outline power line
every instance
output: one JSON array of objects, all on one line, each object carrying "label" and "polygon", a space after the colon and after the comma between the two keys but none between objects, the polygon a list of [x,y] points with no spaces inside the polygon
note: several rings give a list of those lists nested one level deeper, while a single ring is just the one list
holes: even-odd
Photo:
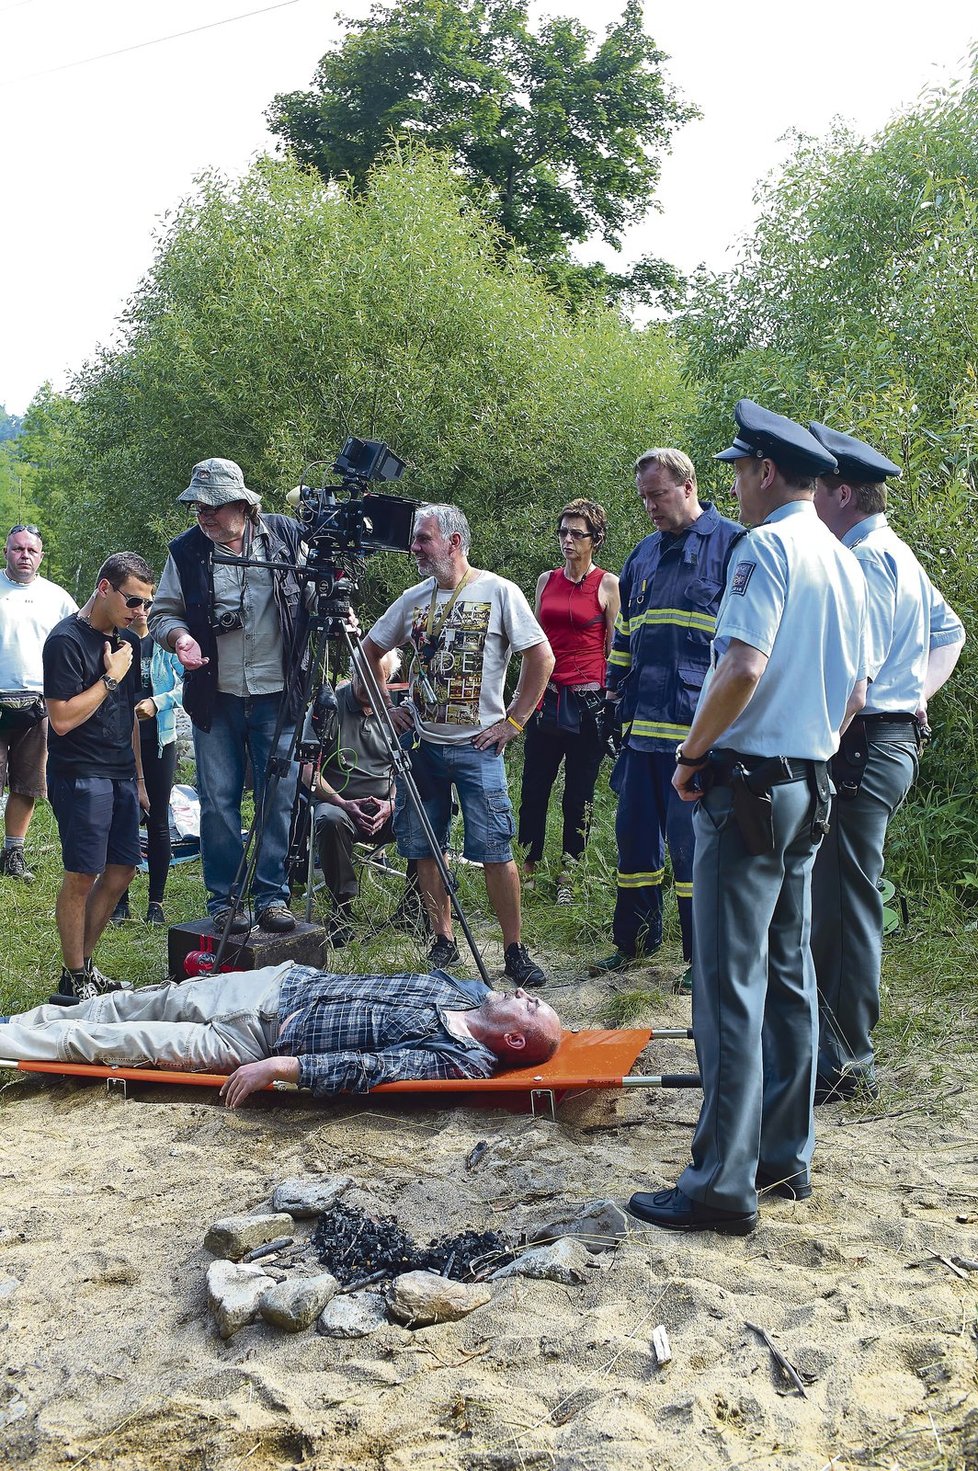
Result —
[{"label": "power line", "polygon": [[[0,85],[6,86],[51,75],[150,47],[211,29],[217,28],[259,15],[297,4],[300,0],[277,0],[277,3],[265,6],[259,9],[157,38],[63,64],[19,77]],[[26,4],[30,0],[19,0],[19,3]]]}]

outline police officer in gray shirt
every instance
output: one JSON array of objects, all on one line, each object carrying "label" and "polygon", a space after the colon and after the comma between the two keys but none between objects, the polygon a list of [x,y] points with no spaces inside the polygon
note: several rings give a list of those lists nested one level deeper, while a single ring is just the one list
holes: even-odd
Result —
[{"label": "police officer in gray shirt", "polygon": [[814,506],[819,517],[856,559],[867,581],[870,683],[865,707],[846,732],[831,768],[836,791],[830,832],[819,851],[814,870],[812,947],[819,992],[819,1045],[815,1104],[877,1091],[871,1033],[879,1017],[883,903],[879,886],[887,826],[916,778],[928,700],[951,675],[964,643],[964,625],[932,583],[912,551],[887,524],[885,478],[900,475],[900,468],[861,440],[813,422],[811,432],[837,460],[838,471],[818,476]]},{"label": "police officer in gray shirt", "polygon": [[692,1143],[692,1159],[675,1188],[634,1194],[628,1208],[640,1218],[665,1228],[747,1234],[757,1225],[758,1190],[773,1190],[799,1200],[810,1194],[817,1017],[815,979],[809,944],[811,869],[830,806],[827,767],[843,729],[865,700],[865,583],[855,562],[819,522],[813,507],[814,476],[835,469],[835,460],[806,429],[745,399],[736,404],[737,438],[717,458],[734,462],[741,520],[753,529],[735,548],[717,620],[713,661],[689,734],[676,752],[675,788],[685,800],[699,802],[695,813],[693,1026],[704,1101]]}]

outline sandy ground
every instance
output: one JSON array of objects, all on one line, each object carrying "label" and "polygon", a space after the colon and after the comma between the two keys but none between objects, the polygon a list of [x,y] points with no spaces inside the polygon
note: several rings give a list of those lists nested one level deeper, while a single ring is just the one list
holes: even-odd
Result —
[{"label": "sandy ground", "polygon": [[[275,1183],[292,1174],[347,1173],[358,1183],[346,1198],[376,1213],[393,1213],[419,1239],[466,1227],[512,1229],[601,1194],[625,1199],[634,1188],[672,1183],[686,1158],[698,1093],[593,1094],[565,1103],[556,1124],[479,1109],[408,1110],[349,1101],[301,1108],[286,1094],[232,1116],[194,1090],[146,1089],[123,1103],[99,1085],[14,1079],[1,1094],[0,1321],[5,1364],[0,1383],[0,1465],[218,1471],[308,1466],[396,1471],[409,1466],[484,1471],[635,1466],[664,1471],[709,1471],[713,1468],[978,1468],[977,1274],[946,1263],[978,1257],[978,1118],[974,1080],[944,1078],[939,1087],[906,1095],[891,1078],[871,1112],[844,1105],[819,1110],[816,1191],[810,1202],[765,1201],[760,1228],[749,1238],[675,1235],[640,1227],[614,1253],[599,1257],[578,1288],[519,1279],[495,1284],[492,1302],[460,1323],[413,1331],[391,1325],[362,1341],[283,1335],[257,1324],[222,1343],[207,1317],[203,1235],[213,1218],[264,1206]],[[568,1021],[590,1021],[601,999],[594,983],[554,993]],[[688,1070],[691,1043],[653,1043],[645,1071]],[[804,1379],[805,1397],[784,1380],[752,1324],[764,1329]],[[661,1322],[670,1336],[674,1361],[660,1370],[650,1348],[652,1329]],[[689,1002],[669,997],[649,1023],[686,1025]],[[466,1157],[480,1140],[492,1141],[477,1169],[466,1170]]]}]

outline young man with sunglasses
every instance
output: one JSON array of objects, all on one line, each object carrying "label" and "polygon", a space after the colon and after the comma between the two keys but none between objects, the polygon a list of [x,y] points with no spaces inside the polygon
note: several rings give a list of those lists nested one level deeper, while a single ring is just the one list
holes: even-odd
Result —
[{"label": "young man with sunglasses", "polygon": [[0,792],[10,790],[4,814],[4,845],[0,861],[0,875],[30,883],[34,877],[25,860],[25,841],[36,800],[46,798],[45,772],[48,729],[42,692],[42,649],[45,638],[58,622],[76,610],[75,601],[64,589],[38,574],[44,553],[42,536],[36,524],[18,524],[9,531],[5,545],[5,566],[0,573]]},{"label": "young man with sunglasses", "polygon": [[50,800],[58,823],[65,872],[55,909],[64,963],[55,1000],[67,1004],[120,988],[93,965],[93,952],[114,908],[132,878],[140,858],[139,828],[140,808],[149,806],[141,771],[140,738],[134,712],[140,689],[139,641],[130,629],[141,609],[148,612],[153,602],[154,574],[142,557],[127,551],[110,556],[99,570],[95,590],[83,608],[54,627],[43,647],[44,689],[50,726],[47,775]]}]

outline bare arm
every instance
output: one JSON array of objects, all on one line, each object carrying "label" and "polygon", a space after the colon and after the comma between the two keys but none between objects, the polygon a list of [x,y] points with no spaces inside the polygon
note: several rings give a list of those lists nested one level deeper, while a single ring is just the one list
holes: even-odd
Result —
[{"label": "bare arm", "polygon": [[[101,677],[92,686],[66,700],[48,698],[46,702],[49,722],[58,735],[63,736],[85,723],[105,701],[109,693]],[[103,661],[106,674],[119,682],[125,677],[132,663],[132,647],[128,640],[123,641],[122,646],[113,653],[110,642],[106,640],[104,646]]]},{"label": "bare arm", "polygon": [[[710,749],[748,705],[767,666],[768,656],[740,640],[732,639],[718,665],[705,697],[698,705],[689,734],[682,743],[684,754],[691,758],[706,758]],[[700,795],[693,784],[699,768],[677,765],[672,784],[684,801],[696,801]]]},{"label": "bare arm", "polygon": [[228,1078],[219,1091],[227,1108],[237,1108],[252,1094],[267,1087],[276,1080],[298,1085],[300,1066],[298,1057],[275,1056],[239,1066]]},{"label": "bare arm", "polygon": [[540,618],[542,595],[544,589],[550,576],[549,571],[545,571],[538,577],[536,585],[534,600],[534,613],[538,621]]},{"label": "bare arm", "polygon": [[375,677],[383,706],[390,718],[392,724],[397,731],[401,732],[411,729],[415,723],[411,708],[408,704],[399,706],[394,704],[382,666],[381,662],[388,650],[383,649],[367,634],[361,641],[360,649]]},{"label": "bare arm", "polygon": [[598,593],[599,604],[604,610],[606,627],[605,636],[605,659],[610,655],[614,633],[615,624],[620,608],[620,601],[619,578],[614,574],[605,572]]},{"label": "bare arm", "polygon": [[840,735],[846,731],[854,718],[865,705],[868,686],[868,681],[865,677],[855,685],[848,699],[841,728]]},{"label": "bare arm", "polygon": [[538,704],[554,666],[555,660],[549,642],[545,639],[522,652],[520,674],[516,690],[505,719],[478,733],[472,744],[481,750],[493,747],[498,753],[518,735]]},{"label": "bare arm", "polygon": [[928,700],[943,686],[954,670],[964,646],[964,639],[954,643],[944,644],[931,649],[929,653],[923,688],[923,705],[925,713]]}]

